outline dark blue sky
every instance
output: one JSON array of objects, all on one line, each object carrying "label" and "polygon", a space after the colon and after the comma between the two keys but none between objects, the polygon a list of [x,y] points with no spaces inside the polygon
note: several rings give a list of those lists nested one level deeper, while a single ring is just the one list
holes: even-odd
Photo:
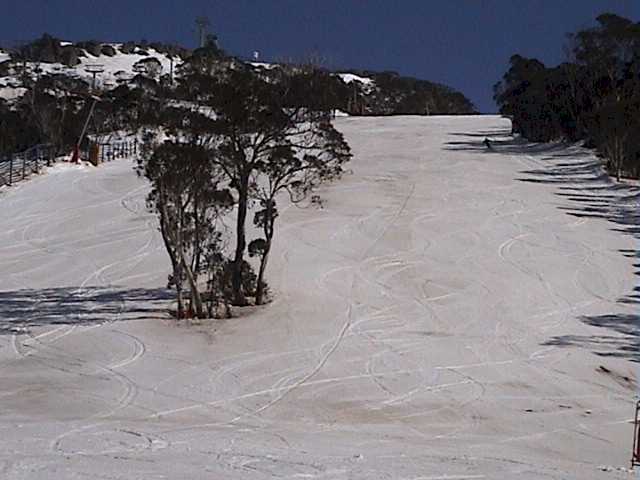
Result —
[{"label": "dark blue sky", "polygon": [[146,39],[179,43],[191,47],[195,45],[194,18],[199,15],[208,16],[223,48],[232,54],[248,56],[255,50],[260,51],[263,59],[291,58],[296,60],[316,53],[327,59],[330,67],[389,70],[447,84],[463,92],[484,112],[495,111],[491,88],[505,71],[509,57],[514,53],[537,57],[550,65],[563,60],[562,47],[565,33],[591,25],[599,13],[610,11],[640,21],[640,0],[252,0],[115,0],[103,1],[81,0],[2,0],[0,20],[0,44],[8,45],[34,38],[46,31],[63,39],[117,41]]}]

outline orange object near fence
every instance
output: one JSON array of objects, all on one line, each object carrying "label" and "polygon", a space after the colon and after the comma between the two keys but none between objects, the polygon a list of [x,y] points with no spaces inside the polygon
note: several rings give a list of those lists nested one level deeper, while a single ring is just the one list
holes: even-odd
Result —
[{"label": "orange object near fence", "polygon": [[98,145],[96,143],[92,143],[90,146],[89,151],[89,161],[95,166],[96,166],[100,163],[99,156],[100,149]]}]

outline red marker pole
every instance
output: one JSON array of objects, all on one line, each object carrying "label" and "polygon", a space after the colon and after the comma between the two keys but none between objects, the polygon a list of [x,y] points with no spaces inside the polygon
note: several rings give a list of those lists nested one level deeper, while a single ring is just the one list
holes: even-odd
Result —
[{"label": "red marker pole", "polygon": [[79,149],[78,145],[74,145],[71,158],[71,163],[78,163],[79,161]]}]

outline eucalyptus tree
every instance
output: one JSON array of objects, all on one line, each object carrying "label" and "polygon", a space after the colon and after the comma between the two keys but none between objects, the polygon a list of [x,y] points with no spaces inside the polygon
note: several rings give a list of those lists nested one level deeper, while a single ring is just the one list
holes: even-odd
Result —
[{"label": "eucalyptus tree", "polygon": [[247,246],[246,227],[249,209],[254,201],[265,200],[259,186],[275,180],[278,175],[284,175],[286,179],[278,180],[276,193],[300,180],[303,171],[320,173],[332,171],[348,159],[348,154],[338,153],[336,138],[342,138],[329,122],[332,107],[329,102],[319,100],[324,84],[320,82],[297,82],[293,76],[277,82],[262,78],[247,68],[232,68],[214,78],[199,74],[183,77],[183,95],[200,110],[206,109],[211,118],[208,152],[211,163],[224,174],[236,201],[235,250],[232,260],[232,276],[233,303],[239,305],[247,304],[246,294],[243,290],[243,268]]},{"label": "eucalyptus tree", "polygon": [[167,140],[162,143],[156,143],[148,138],[143,154],[138,163],[138,172],[149,179],[152,187],[147,199],[148,207],[157,214],[162,238],[172,266],[170,282],[177,290],[178,318],[184,317],[183,286],[186,280],[189,287],[190,305],[192,313],[199,318],[205,317],[205,311],[198,275],[215,267],[207,264],[208,260],[217,258],[219,243],[218,220],[234,204],[229,192],[219,184],[221,179],[208,160],[205,148],[195,143],[181,140]]},{"label": "eucalyptus tree", "polygon": [[311,140],[303,149],[293,141],[289,141],[271,150],[269,155],[260,161],[258,168],[261,176],[260,182],[256,185],[254,193],[260,204],[261,209],[254,214],[254,225],[262,229],[264,237],[253,240],[249,245],[249,255],[260,257],[255,303],[259,304],[263,303],[265,286],[264,277],[275,231],[275,222],[278,217],[277,202],[279,194],[287,192],[290,201],[297,202],[305,198],[320,184],[339,178],[343,171],[343,166],[351,157],[350,149],[342,134],[333,128],[328,120],[316,124]]}]

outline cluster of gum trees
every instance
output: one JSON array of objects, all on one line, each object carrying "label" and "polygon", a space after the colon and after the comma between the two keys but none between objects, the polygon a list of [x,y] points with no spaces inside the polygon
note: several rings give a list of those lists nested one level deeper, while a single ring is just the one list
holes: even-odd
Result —
[{"label": "cluster of gum trees", "polygon": [[44,74],[35,79],[26,78],[23,83],[26,92],[14,102],[8,102],[0,97],[0,156],[20,151],[39,143],[48,143],[56,147],[56,151],[61,152],[77,140],[83,121],[87,114],[90,102],[86,100],[89,92],[85,82],[60,74]]},{"label": "cluster of gum trees", "polygon": [[[221,307],[229,315],[229,305],[261,304],[267,300],[265,273],[276,230],[279,202],[284,199],[295,202],[302,200],[318,185],[339,177],[351,156],[348,144],[331,123],[331,104],[318,99],[328,98],[322,72],[304,71],[275,80],[236,65],[214,71],[197,64],[191,68],[185,68],[173,100],[157,102],[153,125],[148,123],[144,152],[137,164],[138,173],[150,179],[152,188],[147,205],[157,214],[164,243],[172,264],[170,283],[177,291],[178,315],[182,316],[187,308],[196,317],[215,316]],[[232,239],[233,252],[228,258],[225,254],[226,237],[222,226],[225,218],[233,218]],[[248,239],[247,224],[251,220],[261,234],[258,238]],[[247,254],[260,261],[256,275],[246,259]]]},{"label": "cluster of gum trees", "polygon": [[509,70],[495,87],[495,98],[501,113],[512,117],[514,130],[533,141],[548,141],[558,139],[585,140],[587,145],[595,147],[607,160],[608,169],[619,179],[622,174],[640,176],[640,120],[640,24],[613,14],[603,14],[597,17],[597,26],[568,35],[568,61],[550,69],[539,61],[515,55],[511,58]]}]

